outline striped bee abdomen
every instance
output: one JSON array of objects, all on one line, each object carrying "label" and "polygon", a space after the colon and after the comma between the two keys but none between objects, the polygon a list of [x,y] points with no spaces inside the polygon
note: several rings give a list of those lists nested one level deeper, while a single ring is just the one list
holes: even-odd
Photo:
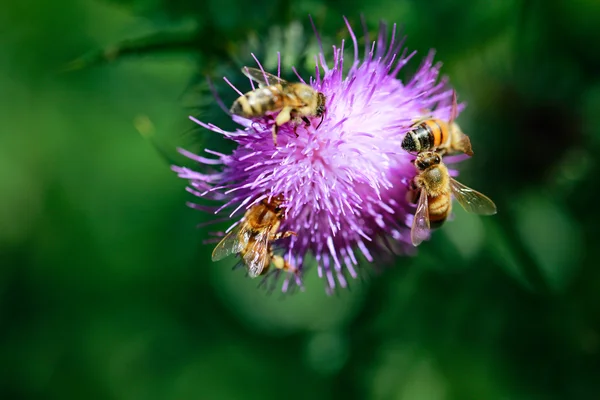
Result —
[{"label": "striped bee abdomen", "polygon": [[251,91],[238,98],[233,104],[230,110],[233,114],[245,117],[252,117],[261,116],[270,111],[274,111],[279,108],[280,96],[277,86],[270,86]]},{"label": "striped bee abdomen", "polygon": [[448,125],[442,121],[435,119],[429,119],[421,122],[413,127],[406,135],[401,145],[404,150],[411,152],[420,152],[434,149],[447,141],[449,134]]},{"label": "striped bee abdomen", "polygon": [[428,197],[429,214],[430,224],[432,229],[439,228],[446,220],[450,213],[451,209],[451,197],[447,195],[442,195],[435,197]]}]

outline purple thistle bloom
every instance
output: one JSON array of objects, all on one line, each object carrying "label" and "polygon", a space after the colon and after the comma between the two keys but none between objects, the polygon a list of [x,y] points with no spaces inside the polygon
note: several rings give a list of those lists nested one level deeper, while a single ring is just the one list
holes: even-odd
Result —
[{"label": "purple thistle bloom", "polygon": [[[299,284],[308,254],[312,254],[317,262],[319,276],[325,278],[328,291],[347,286],[347,277],[357,278],[359,253],[371,263],[383,248],[398,254],[409,254],[415,250],[410,243],[410,225],[415,206],[407,202],[408,183],[416,174],[412,156],[400,148],[408,128],[428,109],[436,119],[449,120],[453,91],[447,87],[445,79],[439,79],[439,64],[433,65],[433,51],[426,57],[412,78],[405,84],[395,76],[416,53],[403,50],[404,39],[398,41],[394,24],[391,38],[387,44],[387,26],[381,24],[377,40],[370,44],[367,37],[364,59],[360,60],[356,36],[345,18],[353,44],[354,55],[349,71],[344,75],[344,40],[339,48],[333,45],[333,64],[328,65],[322,48],[317,60],[316,77],[307,83],[326,96],[326,111],[323,119],[314,117],[309,128],[298,125],[296,138],[292,122],[280,127],[277,148],[270,137],[274,116],[249,119],[232,116],[244,128],[228,133],[213,125],[191,119],[205,128],[220,134],[238,144],[231,156],[204,150],[218,158],[206,158],[182,150],[183,154],[203,165],[213,166],[210,171],[198,172],[182,167],[173,167],[179,176],[190,181],[189,191],[197,196],[222,202],[217,210],[194,204],[189,206],[217,213],[230,208],[229,217],[241,216],[246,209],[268,197],[283,194],[285,199],[286,217],[279,231],[294,231],[298,235],[274,242],[278,253],[299,270],[297,275],[287,274],[282,289],[285,293],[291,284]],[[272,273],[278,275],[283,271],[277,270]]]}]

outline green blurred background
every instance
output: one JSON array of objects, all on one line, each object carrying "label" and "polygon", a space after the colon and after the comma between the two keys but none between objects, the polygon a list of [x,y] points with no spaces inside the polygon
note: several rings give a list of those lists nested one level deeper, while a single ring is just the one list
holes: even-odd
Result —
[{"label": "green blurred background", "polygon": [[[600,3],[595,0],[552,1],[400,0],[345,1],[118,0],[24,0],[5,3],[0,18],[0,141],[0,354],[3,368],[0,393],[1,399],[412,399],[600,399],[600,274],[596,198],[600,165],[594,159],[600,138]],[[236,96],[219,77],[234,78],[253,50],[272,68],[277,50],[282,51],[284,65],[310,66],[313,60],[302,57],[316,48],[307,15],[311,13],[327,45],[348,37],[341,18],[345,14],[359,32],[361,12],[373,34],[380,19],[404,25],[408,48],[419,50],[419,59],[432,46],[467,107],[458,121],[473,141],[477,156],[461,165],[461,181],[489,195],[498,204],[499,215],[484,219],[456,210],[456,217],[420,248],[418,257],[397,259],[396,266],[352,284],[352,290],[328,298],[313,268],[306,278],[306,291],[283,299],[277,292],[269,296],[239,270],[231,272],[233,261],[210,263],[209,229],[195,226],[211,217],[187,208],[184,186],[141,133],[151,134],[172,157],[174,145],[228,150],[228,144],[212,133],[196,129],[186,116],[193,114],[228,128],[232,126],[215,106],[203,76],[210,75],[226,103]],[[419,65],[415,58],[407,72]]]}]

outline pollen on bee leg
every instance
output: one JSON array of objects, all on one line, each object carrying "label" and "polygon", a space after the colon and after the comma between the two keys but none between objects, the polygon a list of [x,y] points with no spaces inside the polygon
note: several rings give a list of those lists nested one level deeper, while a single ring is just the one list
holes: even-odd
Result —
[{"label": "pollen on bee leg", "polygon": [[285,261],[282,256],[274,255],[273,254],[272,259],[273,264],[277,269],[282,270],[285,268]]},{"label": "pollen on bee leg", "polygon": [[293,274],[297,274],[298,270],[288,262],[281,256],[277,255],[272,255],[271,260],[276,269],[279,270],[289,272]]},{"label": "pollen on bee leg", "polygon": [[279,126],[280,126],[288,122],[292,119],[292,116],[293,108],[289,106],[284,106],[281,110],[275,119],[275,124]]},{"label": "pollen on bee leg", "polygon": [[277,240],[285,238],[292,236],[297,236],[296,232],[290,231],[287,231],[283,232],[277,232],[274,236],[273,240]]}]

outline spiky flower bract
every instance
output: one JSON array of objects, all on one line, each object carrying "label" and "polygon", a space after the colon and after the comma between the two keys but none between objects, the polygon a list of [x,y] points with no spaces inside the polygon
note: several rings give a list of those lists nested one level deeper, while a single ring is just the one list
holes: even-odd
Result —
[{"label": "spiky flower bract", "polygon": [[[397,40],[395,24],[388,44],[386,26],[381,24],[377,40],[369,43],[361,61],[356,37],[348,22],[344,18],[352,41],[354,55],[348,70],[345,74],[344,40],[339,48],[333,45],[333,60],[328,64],[323,48],[316,59],[316,76],[306,83],[326,96],[326,111],[323,118],[311,118],[311,126],[298,125],[295,133],[293,123],[284,124],[279,131],[277,147],[271,138],[273,115],[249,119],[232,116],[242,127],[234,132],[226,132],[213,125],[192,119],[200,125],[237,143],[237,147],[230,156],[206,149],[212,158],[181,152],[199,163],[217,169],[198,172],[180,167],[173,167],[180,177],[190,181],[189,191],[198,196],[222,203],[215,213],[229,209],[228,214],[232,219],[263,199],[281,194],[285,197],[286,218],[281,227],[282,231],[294,231],[298,235],[275,242],[279,252],[299,271],[297,275],[286,274],[282,289],[285,293],[291,284],[300,284],[309,253],[316,259],[319,276],[325,278],[328,292],[348,285],[347,277],[357,278],[359,253],[369,262],[373,262],[382,249],[393,249],[396,254],[410,254],[410,224],[415,207],[406,200],[408,182],[415,176],[414,157],[401,149],[402,140],[414,121],[426,112],[442,120],[449,120],[452,94],[444,79],[439,79],[439,64],[433,65],[433,51],[426,56],[412,78],[406,83],[396,78],[399,72],[416,54],[403,48],[404,40]],[[199,209],[208,210],[205,206],[191,204]]]}]

